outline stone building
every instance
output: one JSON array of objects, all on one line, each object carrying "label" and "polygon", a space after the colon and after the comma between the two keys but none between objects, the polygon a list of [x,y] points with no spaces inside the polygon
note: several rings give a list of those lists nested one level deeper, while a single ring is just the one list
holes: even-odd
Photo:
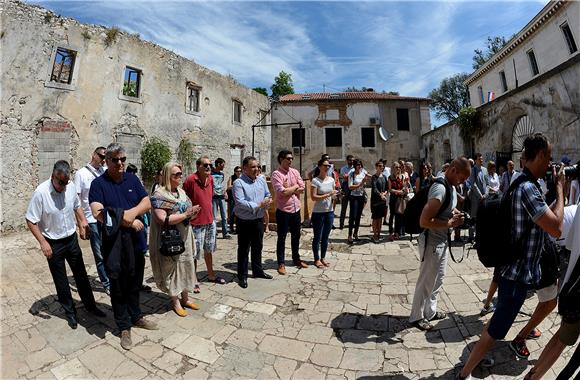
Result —
[{"label": "stone building", "polygon": [[[0,231],[7,231],[23,225],[26,206],[35,187],[49,177],[53,163],[59,159],[69,160],[76,169],[86,163],[95,147],[115,141],[122,143],[127,149],[128,161],[140,166],[140,151],[144,142],[155,136],[166,140],[175,153],[182,140],[190,141],[195,158],[204,153],[212,158],[223,157],[226,161],[228,174],[250,150],[252,125],[266,115],[264,122],[269,123],[269,101],[266,97],[239,84],[233,79],[201,66],[164,48],[113,28],[82,24],[72,19],[58,16],[43,8],[9,0],[0,3],[1,22],[0,41],[1,108],[0,123],[2,186],[0,197]],[[256,155],[261,156],[265,164],[269,165],[270,128],[256,129]]]},{"label": "stone building", "polygon": [[472,154],[476,151],[481,152],[486,160],[496,160],[500,166],[510,159],[518,159],[525,136],[535,132],[543,132],[554,144],[553,159],[558,160],[565,154],[575,160],[580,160],[580,56],[578,49],[580,38],[580,1],[551,1],[496,54],[467,78],[466,83],[469,89],[471,104],[479,111],[482,136],[465,141],[460,137],[458,125],[453,121],[423,135],[423,144],[427,159],[438,165],[448,158],[462,154]]},{"label": "stone building", "polygon": [[[281,97],[272,110],[272,123],[293,123],[302,122],[303,128],[302,136],[298,125],[281,125],[272,127],[272,165],[275,165],[277,152],[282,149],[292,149],[297,158],[302,150],[303,174],[313,167],[323,153],[327,153],[341,167],[346,156],[350,154],[362,159],[367,168],[374,168],[374,162],[380,158],[387,159],[389,163],[401,158],[416,162],[420,161],[421,134],[429,130],[430,126],[429,104],[431,99],[391,95],[372,91],[360,92],[293,94]],[[298,158],[293,166],[298,168]]]}]

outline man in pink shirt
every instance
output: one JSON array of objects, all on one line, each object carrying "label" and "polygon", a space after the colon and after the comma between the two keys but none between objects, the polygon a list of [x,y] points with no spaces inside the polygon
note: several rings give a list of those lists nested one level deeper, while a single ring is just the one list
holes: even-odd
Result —
[{"label": "man in pink shirt", "polygon": [[[204,257],[207,269],[208,280],[220,284],[225,284],[225,280],[221,277],[217,276],[213,269],[212,256],[216,249],[216,225],[213,215],[213,207],[212,202],[214,189],[213,180],[211,173],[211,164],[209,158],[205,156],[200,158],[196,161],[197,171],[189,176],[183,184],[183,188],[193,205],[200,205],[201,209],[198,215],[190,221],[194,233],[196,250],[194,256],[195,269],[197,273],[197,262],[200,258],[202,250],[204,253]],[[199,285],[195,284],[194,293],[199,293]]]},{"label": "man in pink shirt", "polygon": [[306,268],[309,266],[301,260],[299,253],[300,229],[301,224],[300,209],[301,204],[299,196],[304,192],[304,183],[299,172],[291,166],[294,157],[290,151],[286,150],[282,150],[278,155],[279,168],[272,173],[271,180],[273,188],[276,193],[276,199],[277,245],[277,251],[278,273],[282,275],[286,275],[285,264],[285,242],[288,231],[291,233],[291,240],[292,258],[295,265],[299,268]]}]

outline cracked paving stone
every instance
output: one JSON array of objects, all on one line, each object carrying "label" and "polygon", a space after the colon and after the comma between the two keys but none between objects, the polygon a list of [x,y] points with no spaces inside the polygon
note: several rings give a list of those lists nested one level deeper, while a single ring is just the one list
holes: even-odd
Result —
[{"label": "cracked paving stone", "polygon": [[179,345],[180,346],[175,347],[175,351],[194,359],[198,360],[205,363],[213,363],[220,357],[220,353],[216,350],[215,343],[209,340],[195,336],[191,336]]},{"label": "cracked paving stone", "polygon": [[340,363],[343,353],[343,348],[339,347],[327,345],[317,344],[314,348],[310,357],[310,361],[314,364],[321,366],[328,367],[332,367],[336,368]]},{"label": "cracked paving stone", "polygon": [[285,338],[270,336],[266,336],[258,347],[259,350],[271,354],[301,361],[306,361],[310,355],[314,344]]},{"label": "cracked paving stone", "polygon": [[359,370],[374,371],[379,370],[382,366],[384,358],[383,357],[383,352],[379,350],[369,350],[354,348],[346,348],[341,362],[339,367],[343,369],[354,370]]},{"label": "cracked paving stone", "polygon": [[273,314],[276,310],[276,306],[268,304],[256,302],[250,302],[245,306],[243,310],[253,312],[265,314],[269,315]]}]

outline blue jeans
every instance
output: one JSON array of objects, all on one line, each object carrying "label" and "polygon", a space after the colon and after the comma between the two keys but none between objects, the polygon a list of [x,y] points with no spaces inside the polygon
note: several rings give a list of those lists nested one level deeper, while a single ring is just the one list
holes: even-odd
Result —
[{"label": "blue jeans", "polygon": [[94,257],[96,265],[98,275],[100,279],[101,283],[104,288],[109,289],[110,287],[110,282],[106,272],[102,254],[101,252],[102,238],[100,225],[97,223],[89,223],[90,231],[91,231],[90,238],[90,243],[91,247]]},{"label": "blue jeans", "polygon": [[328,244],[328,239],[332,228],[334,217],[334,211],[328,212],[313,212],[311,217],[311,221],[314,233],[312,244],[312,248],[315,261],[320,259],[319,254],[319,245],[320,247],[320,255],[323,260],[325,258]]},{"label": "blue jeans", "polygon": [[488,332],[491,337],[497,340],[504,339],[515,320],[526,298],[529,286],[501,277],[500,278],[498,288],[498,299],[495,312],[489,322],[488,327]]},{"label": "blue jeans", "polygon": [[220,211],[222,230],[222,234],[224,237],[229,234],[228,233],[228,228],[226,212],[226,200],[223,198],[213,198],[212,202],[213,208],[214,222],[215,220],[217,224],[217,210],[219,206]]}]

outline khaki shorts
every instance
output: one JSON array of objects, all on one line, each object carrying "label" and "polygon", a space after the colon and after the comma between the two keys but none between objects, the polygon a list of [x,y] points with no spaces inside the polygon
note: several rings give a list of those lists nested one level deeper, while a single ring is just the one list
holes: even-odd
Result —
[{"label": "khaki shorts", "polygon": [[541,289],[536,290],[537,297],[539,302],[546,302],[552,300],[556,298],[558,294],[558,288],[556,284],[553,284]]},{"label": "khaki shorts", "polygon": [[580,334],[580,321],[573,323],[567,323],[563,320],[559,329],[559,340],[564,344],[568,346],[573,346],[577,341]]}]

